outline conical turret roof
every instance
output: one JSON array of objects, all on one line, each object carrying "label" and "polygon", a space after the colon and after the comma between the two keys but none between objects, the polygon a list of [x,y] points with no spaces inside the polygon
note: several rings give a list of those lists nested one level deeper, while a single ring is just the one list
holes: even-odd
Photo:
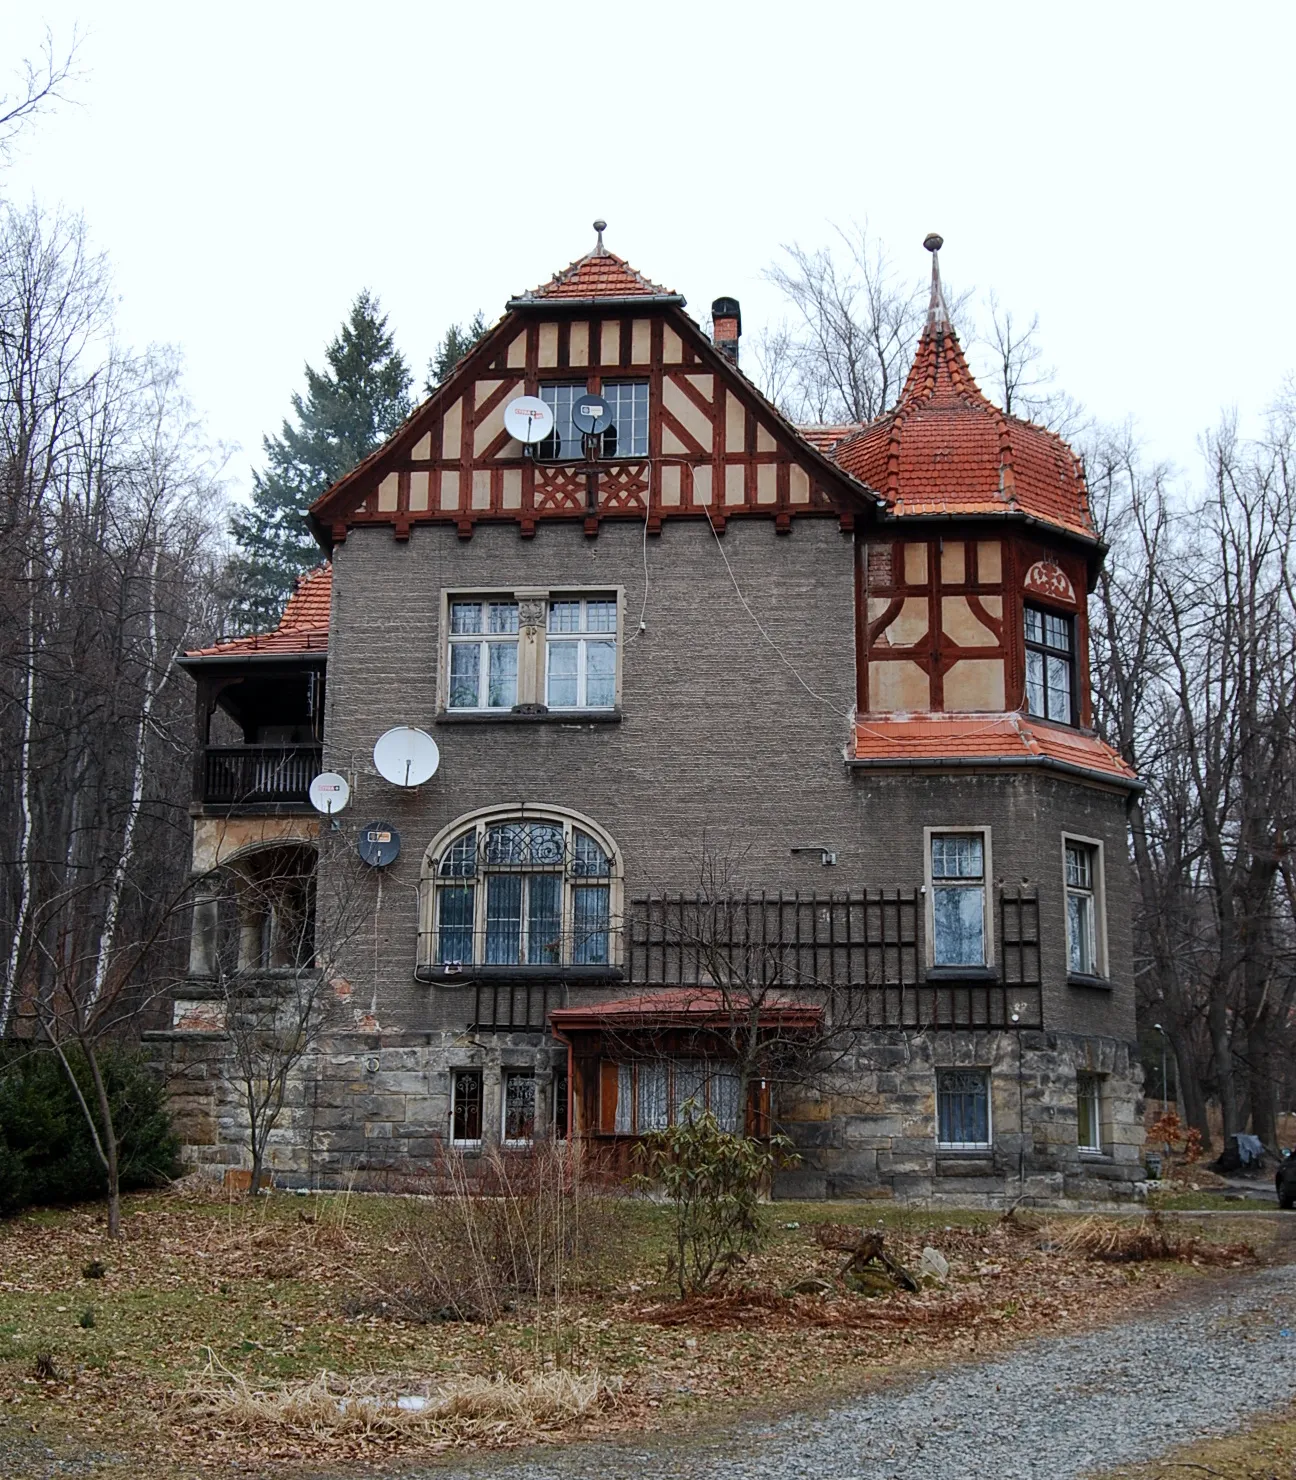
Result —
[{"label": "conical turret roof", "polygon": [[1028,515],[1091,541],[1097,539],[1080,461],[1061,438],[1043,428],[1004,413],[982,394],[973,377],[946,310],[936,254],[941,238],[932,236],[925,243],[933,253],[933,291],[928,317],[907,381],[895,409],[834,445],[829,455],[847,471],[885,497],[894,515]]}]

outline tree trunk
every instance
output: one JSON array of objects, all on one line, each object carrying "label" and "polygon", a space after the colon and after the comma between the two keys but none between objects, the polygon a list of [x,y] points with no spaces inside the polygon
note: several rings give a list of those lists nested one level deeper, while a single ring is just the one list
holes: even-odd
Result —
[{"label": "tree trunk", "polygon": [[84,1048],[91,1074],[101,1121],[101,1145],[97,1146],[107,1174],[108,1235],[112,1240],[120,1237],[121,1223],[118,1144],[107,1091],[93,1046],[85,1044]]}]

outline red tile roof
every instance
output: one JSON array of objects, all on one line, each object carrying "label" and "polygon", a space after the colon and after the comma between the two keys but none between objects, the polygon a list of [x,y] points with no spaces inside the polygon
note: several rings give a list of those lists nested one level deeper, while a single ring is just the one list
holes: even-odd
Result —
[{"label": "red tile roof", "polygon": [[907,715],[901,718],[869,718],[856,721],[853,759],[857,764],[906,765],[919,766],[944,762],[1020,765],[1058,765],[1129,785],[1136,782],[1135,773],[1111,747],[1094,735],[1033,720],[1016,712],[1002,715]]},{"label": "red tile roof", "polygon": [[631,1024],[646,1026],[721,1024],[747,1020],[753,1006],[757,1008],[758,1025],[813,1029],[822,1022],[823,1007],[772,995],[748,1000],[739,993],[727,993],[717,988],[683,987],[646,992],[632,997],[585,1006],[554,1009],[549,1014],[550,1024],[559,1029],[589,1029],[612,1023],[623,1028]]},{"label": "red tile roof", "polygon": [[245,655],[271,656],[327,651],[328,641],[332,567],[326,562],[300,577],[286,605],[278,627],[270,633],[240,638],[186,653],[186,658],[231,657]]},{"label": "red tile roof", "polygon": [[834,445],[829,455],[845,469],[883,495],[895,515],[963,515],[1023,513],[1090,540],[1097,539],[1083,475],[1077,458],[1059,437],[1039,427],[1004,414],[981,393],[970,372],[956,334],[941,322],[928,322],[898,404],[891,412]]},{"label": "red tile roof", "polygon": [[647,297],[679,297],[671,291],[647,280],[622,258],[600,246],[555,275],[550,281],[523,295],[520,301],[543,300],[588,300],[608,298]]},{"label": "red tile roof", "polygon": [[859,422],[833,425],[813,425],[797,426],[796,429],[801,438],[825,455],[831,455],[831,450],[837,443],[861,430]]}]

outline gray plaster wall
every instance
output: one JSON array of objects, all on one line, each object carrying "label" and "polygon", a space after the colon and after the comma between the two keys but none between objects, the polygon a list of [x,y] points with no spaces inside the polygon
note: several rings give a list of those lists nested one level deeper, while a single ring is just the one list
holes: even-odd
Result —
[{"label": "gray plaster wall", "polygon": [[[804,520],[780,536],[769,521],[731,521],[720,543],[705,522],[674,522],[645,540],[639,524],[609,523],[591,540],[576,526],[542,526],[533,540],[522,540],[513,526],[480,526],[468,542],[446,527],[416,528],[409,542],[397,542],[387,529],[355,529],[336,551],[325,764],[350,776],[355,794],[345,827],[382,818],[401,830],[404,854],[383,878],[381,910],[345,953],[348,974],[382,1030],[419,1031],[462,1025],[470,1003],[463,990],[415,984],[418,882],[423,850],[444,825],[479,807],[528,802],[573,809],[594,818],[616,839],[624,857],[627,893],[696,888],[703,858],[723,869],[732,888],[776,891],[920,887],[924,876],[924,826],[990,826],[995,881],[1039,889],[1046,1028],[1126,1039],[1134,1037],[1124,805],[1121,795],[1034,770],[990,775],[851,770],[845,760],[854,694],[853,545],[833,520]],[[524,585],[622,588],[624,595],[622,718],[619,724],[438,723],[438,628],[443,588],[509,589]],[[1061,841],[1064,830],[1104,842],[1111,992],[1066,984]],[[376,736],[395,724],[419,725],[435,735],[443,756],[437,777],[413,794],[400,791],[374,774],[371,755]],[[838,854],[835,868],[791,849],[816,843]],[[372,876],[356,887],[378,893]]]}]

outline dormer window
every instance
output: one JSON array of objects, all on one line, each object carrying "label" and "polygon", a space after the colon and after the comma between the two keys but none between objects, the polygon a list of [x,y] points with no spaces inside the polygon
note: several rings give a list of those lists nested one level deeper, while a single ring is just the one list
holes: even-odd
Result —
[{"label": "dormer window", "polygon": [[1076,723],[1075,703],[1076,699],[1074,635],[1074,618],[1026,605],[1025,611],[1026,685],[1026,705],[1028,714],[1070,725]]},{"label": "dormer window", "polygon": [[[598,455],[604,458],[643,458],[648,456],[648,419],[649,389],[647,380],[604,382],[600,393],[612,410],[612,424],[602,435]],[[572,411],[579,398],[587,394],[586,385],[571,383],[542,383],[539,388],[540,397],[554,410],[553,433],[538,444],[537,451],[541,459],[557,461],[582,459],[585,453],[582,435],[573,422]]]}]

